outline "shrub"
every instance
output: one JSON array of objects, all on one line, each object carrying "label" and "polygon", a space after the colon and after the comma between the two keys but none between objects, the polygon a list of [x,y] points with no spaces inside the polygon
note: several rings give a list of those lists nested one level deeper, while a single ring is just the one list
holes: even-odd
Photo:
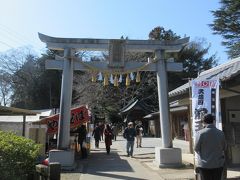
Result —
[{"label": "shrub", "polygon": [[35,169],[35,165],[37,161],[39,154],[40,145],[39,144],[35,144],[32,140],[22,137],[16,135],[12,133],[0,131],[0,170],[1,174],[0,175],[1,179],[25,179],[30,175],[34,174]]}]

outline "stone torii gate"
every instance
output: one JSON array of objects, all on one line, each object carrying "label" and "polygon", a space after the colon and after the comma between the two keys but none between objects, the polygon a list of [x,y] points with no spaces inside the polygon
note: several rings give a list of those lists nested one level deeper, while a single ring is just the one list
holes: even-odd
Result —
[{"label": "stone torii gate", "polygon": [[[58,139],[57,148],[63,150],[69,150],[70,128],[70,112],[72,97],[72,91],[73,71],[76,70],[84,71],[91,70],[91,67],[100,71],[98,72],[113,72],[117,70],[122,73],[132,71],[155,71],[157,74],[157,78],[159,102],[160,119],[162,142],[162,147],[155,147],[155,161],[159,167],[177,166],[182,164],[181,149],[177,148],[173,148],[171,135],[171,131],[169,117],[168,88],[167,71],[177,72],[178,71],[182,71],[182,63],[168,62],[164,59],[164,53],[179,52],[182,48],[182,47],[188,43],[189,38],[185,38],[172,41],[146,40],[134,40],[112,39],[97,39],[75,38],[60,38],[47,36],[39,33],[40,40],[46,44],[48,49],[64,51],[64,57],[56,57],[55,60],[46,60],[46,69],[53,69],[62,70],[62,79],[61,94],[60,109]],[[109,50],[109,63],[105,62],[84,62],[74,56],[75,52],[81,50],[93,50],[104,51]],[[124,57],[126,51],[139,52],[151,52],[155,53],[155,61],[151,62],[133,62],[135,61],[124,62]]]}]

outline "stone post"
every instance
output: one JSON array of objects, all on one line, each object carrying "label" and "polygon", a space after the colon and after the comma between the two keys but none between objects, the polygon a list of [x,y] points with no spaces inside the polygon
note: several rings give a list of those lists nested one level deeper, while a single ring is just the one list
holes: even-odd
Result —
[{"label": "stone post", "polygon": [[59,119],[58,134],[57,148],[60,149],[64,150],[69,149],[70,144],[70,115],[72,96],[72,91],[73,71],[73,60],[71,57],[71,49],[64,49],[64,66],[62,74],[61,96],[60,111]]},{"label": "stone post", "polygon": [[161,131],[162,143],[162,147],[155,147],[155,161],[154,161],[159,167],[163,167],[167,168],[172,167],[177,167],[182,166],[182,162],[181,149],[179,148],[173,148],[171,133],[171,129],[169,117],[169,113],[168,92],[168,83],[166,67],[166,63],[164,59],[164,50],[157,50],[155,53],[157,60],[157,79],[158,87],[159,105],[160,121]]},{"label": "stone post", "polygon": [[169,112],[168,93],[168,81],[167,77],[166,64],[164,60],[164,52],[163,50],[159,50],[155,52],[155,53],[157,60],[157,78],[158,90],[159,104],[160,120],[161,128],[162,144],[163,148],[172,148],[172,145],[171,130],[169,118]]}]

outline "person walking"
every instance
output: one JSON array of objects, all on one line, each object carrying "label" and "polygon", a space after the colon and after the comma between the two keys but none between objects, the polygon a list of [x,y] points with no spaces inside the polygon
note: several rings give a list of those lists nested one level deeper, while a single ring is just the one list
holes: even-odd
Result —
[{"label": "person walking", "polygon": [[142,147],[142,142],[143,130],[142,123],[140,122],[136,125],[135,130],[136,128],[136,140],[137,148],[140,147]]},{"label": "person walking", "polygon": [[86,138],[87,132],[86,127],[85,125],[81,125],[79,129],[78,127],[77,133],[78,131],[78,143],[80,146],[82,158],[86,158],[87,156],[87,152],[86,147],[83,147],[83,143],[85,142],[86,144]]},{"label": "person walking", "polygon": [[133,157],[134,139],[135,140],[136,135],[136,131],[134,127],[133,128],[133,123],[131,122],[129,122],[128,125],[127,129],[126,127],[123,134],[123,136],[127,141],[126,147],[127,149],[127,156],[129,156]]},{"label": "person walking", "polygon": [[102,140],[103,142],[104,138],[103,139],[104,130],[105,126],[104,123],[99,123],[100,135],[100,142]]},{"label": "person walking", "polygon": [[110,147],[112,144],[112,139],[113,135],[112,130],[109,124],[107,124],[104,130],[105,142],[105,143],[107,154],[110,154]]},{"label": "person walking", "polygon": [[186,119],[183,124],[184,136],[185,141],[189,141],[190,140],[190,136],[189,127],[188,120]]},{"label": "person walking", "polygon": [[113,136],[113,140],[114,138],[115,142],[118,134],[118,129],[117,125],[113,125],[112,128]]},{"label": "person walking", "polygon": [[201,180],[221,180],[221,179],[223,172],[224,162],[225,164],[224,152],[226,149],[226,142],[225,137],[223,132],[215,127],[213,123],[214,123],[214,118],[215,117],[210,114],[208,114],[203,117],[203,122],[205,126],[204,128],[199,131],[196,135],[194,149],[196,153],[197,157],[197,167],[199,171],[201,178]]},{"label": "person walking", "polygon": [[95,142],[95,148],[99,148],[99,142],[101,138],[101,131],[99,126],[98,125],[97,123],[96,126],[93,131],[92,136],[94,136]]}]

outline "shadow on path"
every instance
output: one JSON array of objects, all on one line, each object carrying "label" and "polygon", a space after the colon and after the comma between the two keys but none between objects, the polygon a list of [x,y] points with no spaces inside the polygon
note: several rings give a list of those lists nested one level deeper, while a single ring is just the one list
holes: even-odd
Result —
[{"label": "shadow on path", "polygon": [[87,159],[81,160],[78,162],[83,165],[83,169],[82,174],[91,175],[100,177],[102,178],[99,179],[109,177],[107,178],[117,179],[142,180],[146,180],[143,178],[139,178],[128,176],[127,174],[131,173],[135,173],[133,169],[126,159],[127,157],[120,156],[118,153],[119,151],[116,149],[111,149],[109,156],[106,152],[104,148],[100,148],[98,149],[93,149]]}]

